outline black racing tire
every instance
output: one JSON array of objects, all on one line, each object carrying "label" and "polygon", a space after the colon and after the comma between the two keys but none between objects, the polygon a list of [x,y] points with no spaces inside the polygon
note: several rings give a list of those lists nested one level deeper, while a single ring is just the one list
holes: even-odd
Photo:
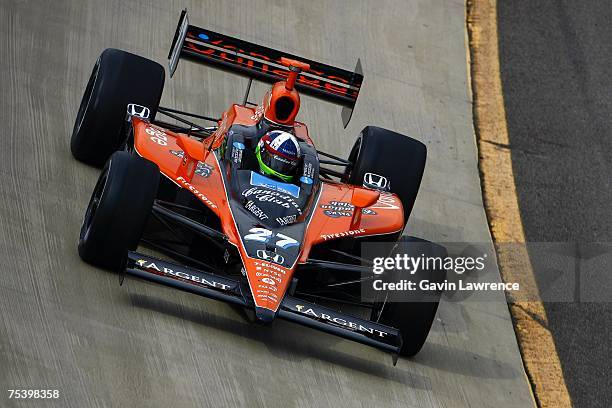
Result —
[{"label": "black racing tire", "polygon": [[92,265],[118,271],[124,266],[128,250],[134,250],[140,240],[157,193],[160,175],[158,166],[152,162],[124,151],[118,151],[111,156],[104,168],[95,187],[86,211],[79,237],[78,252],[81,258]]},{"label": "black racing tire", "polygon": [[347,172],[344,180],[350,184],[362,186],[365,173],[371,172],[386,177],[390,184],[390,191],[398,195],[402,203],[404,211],[404,220],[406,224],[414,205],[421,182],[426,162],[427,150],[424,144],[414,139],[389,130],[373,126],[367,126],[361,132],[353,147],[349,156],[349,161],[354,165]]},{"label": "black racing tire", "polygon": [[[416,282],[417,290],[398,293],[389,293],[385,304],[378,304],[381,308],[373,312],[372,319],[376,319],[381,323],[399,329],[403,339],[400,355],[407,357],[415,356],[422,348],[428,336],[437,311],[442,291],[420,290],[417,283],[422,280],[427,280],[432,283],[443,283],[447,273],[442,269],[434,270],[421,270],[416,271],[413,275],[406,274],[406,271],[388,271],[394,276],[393,281],[398,281],[403,278]],[[426,257],[439,257],[443,259],[447,256],[447,250],[443,246],[421,239],[413,237],[402,237],[396,249],[392,252],[392,256],[402,248],[402,243],[408,243],[402,252],[414,257],[418,257],[422,255]]]},{"label": "black racing tire", "polygon": [[150,111],[150,120],[154,118],[160,102],[165,79],[165,70],[160,64],[142,57],[118,49],[106,49],[101,55],[94,66],[79,107],[71,138],[71,150],[74,157],[84,163],[99,167],[103,165],[114,151],[118,150],[123,143],[121,132],[126,115],[128,104],[133,103],[148,107]]}]

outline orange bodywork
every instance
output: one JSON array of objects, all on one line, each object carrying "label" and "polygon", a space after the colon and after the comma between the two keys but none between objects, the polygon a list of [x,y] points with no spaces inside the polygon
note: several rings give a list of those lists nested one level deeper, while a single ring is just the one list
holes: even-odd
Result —
[{"label": "orange bodywork", "polygon": [[[298,92],[294,88],[289,90],[285,85],[285,81],[275,83],[269,92],[265,95],[263,103],[264,111],[264,117],[268,120],[280,124],[290,126],[294,124],[300,105],[300,98]],[[284,98],[290,101],[291,110],[283,116],[280,115],[278,106],[278,102]]]},{"label": "orange bodywork", "polygon": [[[355,207],[352,216],[331,217],[325,214],[325,207],[337,202],[359,204],[368,199],[368,193],[358,192],[353,200],[354,191],[361,188],[337,182],[323,181],[311,217],[306,219],[307,225],[296,263],[290,269],[260,259],[249,257],[245,250],[230,207],[226,190],[220,171],[224,171],[213,151],[222,145],[226,132],[232,124],[239,124],[249,126],[255,125],[261,118],[264,110],[260,107],[254,109],[234,104],[223,115],[214,134],[201,142],[189,137],[146,122],[136,117],[132,118],[134,130],[134,146],[139,155],[157,164],[161,173],[180,187],[189,190],[220,219],[222,231],[239,251],[246,273],[256,306],[276,311],[282,300],[297,266],[307,261],[312,247],[320,243],[339,238],[388,234],[400,231],[404,227],[403,207],[398,197],[390,193],[381,193],[375,203],[364,210]],[[303,123],[295,122],[295,135],[311,144],[307,128]],[[198,165],[209,167],[210,173],[206,177],[197,172]]]}]

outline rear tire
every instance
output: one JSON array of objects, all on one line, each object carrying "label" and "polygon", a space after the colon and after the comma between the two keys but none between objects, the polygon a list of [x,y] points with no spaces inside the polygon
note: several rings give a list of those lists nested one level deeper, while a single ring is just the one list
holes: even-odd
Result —
[{"label": "rear tire", "polygon": [[[407,279],[417,283],[417,291],[404,291],[396,295],[390,293],[387,302],[382,307],[382,311],[378,311],[379,315],[379,322],[399,329],[402,335],[403,341],[400,355],[409,357],[417,354],[423,346],[427,338],[436,314],[442,291],[423,291],[418,288],[418,281],[427,280],[432,283],[442,283],[447,275],[444,270],[420,270],[412,275],[406,275],[405,271],[400,272],[404,275],[399,275],[400,271],[389,271],[394,275],[393,282],[402,279]],[[413,237],[403,237],[400,241],[400,246],[402,242],[410,243],[406,247],[408,256],[418,257],[422,254],[426,257],[440,257],[444,259],[447,255],[447,251],[443,246],[421,239]],[[392,257],[397,252],[393,250]],[[373,315],[373,320],[378,317]]]},{"label": "rear tire", "polygon": [[404,222],[406,223],[414,205],[424,171],[427,153],[426,145],[416,140],[389,130],[372,126],[368,126],[363,129],[355,143],[349,156],[349,160],[353,165],[346,177],[346,181],[351,184],[361,186],[366,173],[370,172],[386,177],[390,184],[390,191],[398,195],[404,208]]},{"label": "rear tire", "polygon": [[135,250],[141,237],[157,193],[160,175],[157,165],[138,156],[133,156],[126,152],[120,151],[113,154],[102,171],[88,205],[80,233],[78,251],[81,258],[92,265],[110,269],[117,270],[124,266],[128,250]]},{"label": "rear tire", "polygon": [[74,157],[84,163],[100,167],[104,164],[113,152],[119,149],[123,142],[121,133],[129,102],[148,107],[151,112],[149,118],[153,119],[158,108],[162,93],[165,79],[165,69],[158,63],[127,52],[115,49],[106,49],[101,55],[94,66],[80,105],[75,122],[71,139],[71,150]]}]

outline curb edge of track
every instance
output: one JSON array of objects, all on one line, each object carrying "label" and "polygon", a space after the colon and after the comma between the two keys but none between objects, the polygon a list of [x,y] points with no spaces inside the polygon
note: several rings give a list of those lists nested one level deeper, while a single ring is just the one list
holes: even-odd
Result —
[{"label": "curb edge of track", "polygon": [[[468,41],[468,79],[472,93],[474,126],[479,154],[479,169],[486,213],[497,256],[502,279],[507,282],[519,282],[522,290],[530,292],[530,299],[539,299],[537,286],[526,247],[518,245],[512,251],[502,243],[525,243],[525,236],[521,218],[512,165],[511,149],[507,128],[499,61],[497,18],[497,0],[466,0],[466,17]],[[526,375],[531,386],[535,404],[540,407],[572,407],[571,402],[552,335],[548,329],[545,309],[541,301],[515,301],[507,294],[508,303]]]}]

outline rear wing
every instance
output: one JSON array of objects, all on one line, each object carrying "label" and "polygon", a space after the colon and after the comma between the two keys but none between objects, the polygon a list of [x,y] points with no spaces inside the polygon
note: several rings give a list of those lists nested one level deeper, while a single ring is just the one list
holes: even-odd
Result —
[{"label": "rear wing", "polygon": [[189,24],[186,8],[181,14],[168,57],[170,76],[174,74],[180,59],[185,58],[193,61],[245,75],[250,78],[270,83],[274,83],[283,80],[287,77],[289,69],[281,64],[281,57],[298,60],[310,64],[310,70],[299,74],[295,86],[299,91],[345,107],[342,113],[343,121],[347,124],[357,99],[363,80],[359,59],[354,72],[345,70],[228,36],[194,26]]}]

